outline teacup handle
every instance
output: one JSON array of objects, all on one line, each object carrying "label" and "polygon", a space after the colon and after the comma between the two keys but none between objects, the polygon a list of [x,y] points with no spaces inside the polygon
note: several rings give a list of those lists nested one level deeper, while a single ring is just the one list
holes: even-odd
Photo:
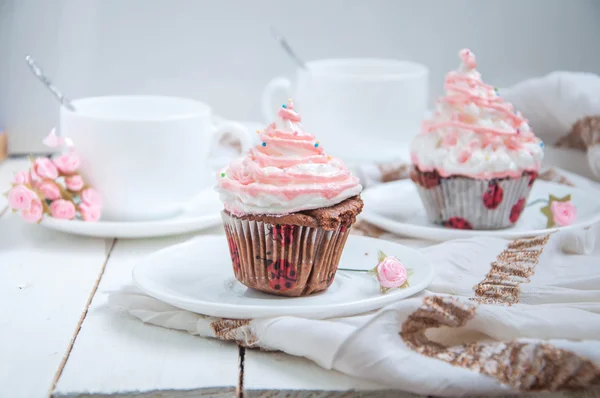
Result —
[{"label": "teacup handle", "polygon": [[[239,139],[241,148],[240,155],[245,153],[251,149],[253,143],[251,134],[245,126],[237,122],[224,120],[217,117],[215,117],[216,125],[212,134],[209,146],[211,150],[217,146],[221,138],[227,133],[231,133]],[[200,201],[210,194],[213,189],[212,187],[202,190],[192,198],[189,202],[180,204],[178,207],[180,212],[189,212],[198,207],[198,202]],[[211,173],[213,173],[218,170],[213,163],[211,166],[210,159],[214,157],[209,153],[207,161],[207,166]]]},{"label": "teacup handle", "polygon": [[284,77],[278,77],[271,80],[266,86],[262,95],[262,104],[263,116],[267,124],[276,119],[276,111],[282,104],[275,104],[275,95],[282,91],[285,92],[286,100],[292,95],[292,82],[288,79]]},{"label": "teacup handle", "polygon": [[239,139],[241,147],[241,154],[243,154],[250,150],[253,144],[252,137],[250,133],[246,127],[240,123],[232,121],[228,121],[219,121],[215,128],[214,132],[212,134],[212,141],[213,145],[218,142],[225,134],[230,133]]}]

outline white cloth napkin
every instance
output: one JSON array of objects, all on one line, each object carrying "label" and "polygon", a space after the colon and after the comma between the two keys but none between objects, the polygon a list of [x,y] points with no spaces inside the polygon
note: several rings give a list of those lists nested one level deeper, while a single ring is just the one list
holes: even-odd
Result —
[{"label": "white cloth napkin", "polygon": [[[586,117],[600,117],[600,76],[590,73],[569,72],[557,71],[542,77],[526,80],[506,89],[501,90],[500,94],[510,102],[526,116],[529,121],[533,131],[549,145],[555,144],[560,138],[568,135],[570,139],[564,142],[568,145],[574,145],[578,150],[580,146],[573,143],[587,141],[585,145],[587,147],[586,156],[574,157],[565,152],[548,146],[546,165],[550,161],[554,161],[557,166],[567,167],[574,162],[572,170],[584,173],[600,181],[600,122],[593,123],[584,121]],[[575,127],[577,121],[583,122],[583,126]],[[582,128],[595,131],[583,133]]]},{"label": "white cloth napkin", "polygon": [[109,299],[112,304],[125,309],[144,322],[164,327],[186,331],[196,335],[237,341],[247,346],[280,351],[311,359],[320,366],[377,382],[385,386],[417,393],[444,396],[462,394],[506,394],[520,391],[559,390],[600,384],[600,246],[594,244],[600,230],[594,227],[579,231],[561,231],[545,237],[513,242],[495,238],[479,238],[447,242],[422,250],[436,268],[436,278],[425,293],[390,305],[377,313],[338,319],[312,320],[293,317],[253,320],[227,320],[208,317],[181,310],[151,298],[132,288],[113,293]]}]

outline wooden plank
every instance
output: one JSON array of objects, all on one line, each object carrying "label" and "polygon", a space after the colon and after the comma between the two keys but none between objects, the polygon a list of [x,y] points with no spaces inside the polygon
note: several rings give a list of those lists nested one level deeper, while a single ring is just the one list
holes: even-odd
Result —
[{"label": "wooden plank", "polygon": [[110,246],[103,240],[76,237],[47,230],[39,225],[26,224],[18,215],[7,212],[0,219],[0,314],[0,356],[4,361],[4,366],[0,374],[1,393],[11,397],[41,397],[47,394],[76,329],[92,289],[96,282]]},{"label": "wooden plank", "polygon": [[264,352],[252,349],[246,349],[245,353],[244,374],[244,386],[247,392],[251,392],[257,396],[271,392],[290,393],[294,391],[337,391],[358,390],[374,392],[381,389],[377,384],[348,376],[336,371],[323,369],[308,359],[296,357],[281,353]]},{"label": "wooden plank", "polygon": [[127,313],[107,305],[108,293],[131,283],[131,271],[138,259],[164,247],[187,240],[192,236],[180,236],[171,238],[136,240],[118,240],[107,265],[103,278],[61,377],[54,392],[54,396],[69,396],[86,393],[96,395],[117,393],[126,396],[161,390],[193,390],[197,395],[234,394],[238,379],[238,347],[234,344],[190,335],[186,333],[144,324]]}]

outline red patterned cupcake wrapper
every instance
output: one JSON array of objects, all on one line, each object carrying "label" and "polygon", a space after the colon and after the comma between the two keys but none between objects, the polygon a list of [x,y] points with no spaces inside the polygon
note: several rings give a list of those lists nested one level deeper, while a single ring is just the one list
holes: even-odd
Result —
[{"label": "red patterned cupcake wrapper", "polygon": [[250,288],[272,294],[284,296],[304,296],[327,289],[333,281],[349,231],[350,226],[342,226],[333,231],[296,225],[279,225],[240,218],[222,212],[222,218],[227,238],[235,276],[238,281]]},{"label": "red patterned cupcake wrapper", "polygon": [[443,178],[436,172],[424,172],[414,169],[411,174],[411,178],[416,184],[430,222],[443,225],[450,228],[483,230],[500,229],[512,226],[518,221],[525,207],[532,185],[538,174],[527,172],[520,177],[484,180],[458,176]]}]

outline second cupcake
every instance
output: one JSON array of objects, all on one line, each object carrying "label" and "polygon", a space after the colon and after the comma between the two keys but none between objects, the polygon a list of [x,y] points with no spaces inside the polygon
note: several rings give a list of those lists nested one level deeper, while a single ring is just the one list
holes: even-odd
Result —
[{"label": "second cupcake", "polygon": [[218,175],[218,190],[225,207],[222,216],[236,279],[248,287],[276,295],[293,296],[303,296],[327,289],[332,283],[351,226],[362,209],[363,205],[360,195],[362,188],[357,177],[353,176],[341,160],[326,155],[319,143],[313,136],[302,129],[300,116],[293,110],[293,104],[290,100],[279,112],[279,120],[258,133],[262,142],[254,147],[245,158],[235,161]]},{"label": "second cupcake", "polygon": [[424,122],[421,133],[412,141],[411,154],[413,166],[411,178],[416,184],[430,221],[447,227],[463,229],[497,229],[509,227],[516,223],[525,207],[530,190],[540,168],[543,157],[543,143],[531,131],[526,119],[499,95],[497,89],[482,82],[480,73],[476,70],[476,59],[472,52],[466,49],[458,53],[462,62],[458,70],[448,73],[445,83],[446,94],[437,101],[436,111],[432,118]]}]

